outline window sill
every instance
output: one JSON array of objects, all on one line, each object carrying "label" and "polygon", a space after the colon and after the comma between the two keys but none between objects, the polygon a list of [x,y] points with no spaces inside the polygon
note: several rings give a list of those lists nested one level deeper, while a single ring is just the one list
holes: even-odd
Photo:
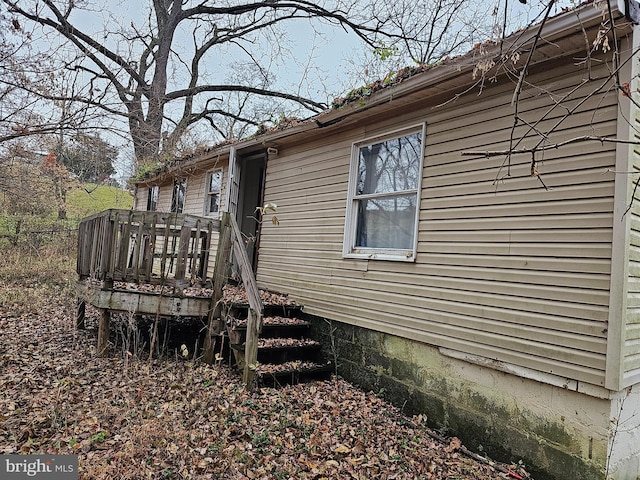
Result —
[{"label": "window sill", "polygon": [[343,258],[367,260],[374,260],[393,261],[414,263],[416,255],[411,251],[406,251],[400,252],[396,251],[390,252],[372,251],[374,252],[357,252],[343,253]]}]

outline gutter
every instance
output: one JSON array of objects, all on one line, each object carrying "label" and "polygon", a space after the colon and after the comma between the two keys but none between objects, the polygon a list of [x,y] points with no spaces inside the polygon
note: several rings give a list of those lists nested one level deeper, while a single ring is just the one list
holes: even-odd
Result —
[{"label": "gutter", "polygon": [[[447,63],[422,72],[377,92],[359,102],[355,101],[333,110],[326,111],[309,118],[307,124],[261,135],[259,138],[237,144],[238,150],[263,143],[267,145],[272,142],[313,130],[325,128],[340,122],[351,116],[411,94],[423,89],[436,86],[456,77],[472,72],[477,62],[473,50]],[[546,22],[543,34],[544,41],[549,43],[574,34],[582,29],[594,27],[602,22],[602,11],[591,2],[581,6],[577,10],[564,13],[550,19]],[[502,51],[512,50],[515,45],[519,51],[529,51],[533,45],[540,24],[536,24],[526,30],[512,34],[501,44],[489,45],[482,57],[498,59]],[[625,8],[626,4],[635,5],[640,15],[640,4],[635,0],[616,0],[616,4],[612,5],[612,13],[615,19],[619,19],[633,7]],[[547,61],[546,57],[540,61]]]},{"label": "gutter", "polygon": [[[437,86],[462,75],[471,73],[476,64],[477,56],[473,50],[447,63],[434,67],[374,93],[360,102],[354,101],[336,109],[323,112],[305,120],[299,125],[263,134],[259,137],[239,141],[233,145],[237,151],[264,147],[275,146],[275,142],[332,126],[352,116],[391,102],[395,99],[401,98],[426,88]],[[602,22],[602,10],[596,8],[594,1],[584,4],[576,10],[563,13],[551,18],[546,22],[543,34],[545,42],[551,43],[561,38],[575,34],[582,29],[592,28]],[[487,44],[483,58],[499,58],[503,51],[513,49],[515,45],[519,51],[529,51],[533,46],[539,26],[537,23],[526,30],[512,34],[501,44]],[[621,19],[627,12],[627,18],[636,14],[640,19],[640,4],[635,0],[616,0],[612,7],[612,13],[616,19]],[[198,159],[194,159],[194,164],[206,161],[211,153],[219,155],[227,154],[231,146],[225,145],[218,149],[214,149]],[[172,168],[152,178],[136,183],[141,184],[157,181],[176,169]],[[539,61],[547,61],[546,57]],[[189,163],[179,166],[183,167]]]}]

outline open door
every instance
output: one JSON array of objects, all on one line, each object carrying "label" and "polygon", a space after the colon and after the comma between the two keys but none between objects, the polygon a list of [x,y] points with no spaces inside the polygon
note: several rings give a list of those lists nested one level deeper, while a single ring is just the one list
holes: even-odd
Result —
[{"label": "open door", "polygon": [[237,216],[237,209],[239,194],[240,176],[241,170],[236,148],[231,146],[230,151],[228,173],[227,189],[225,210],[235,216]]},{"label": "open door", "polygon": [[257,259],[261,218],[256,208],[263,205],[264,183],[267,157],[264,151],[242,156],[232,147],[230,152],[229,165],[229,175],[227,185],[227,209],[235,218],[246,242],[248,255],[255,271],[257,264]]}]

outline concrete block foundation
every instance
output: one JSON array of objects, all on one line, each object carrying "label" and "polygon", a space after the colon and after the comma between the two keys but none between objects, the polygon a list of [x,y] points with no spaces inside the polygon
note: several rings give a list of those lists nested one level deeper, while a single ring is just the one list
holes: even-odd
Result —
[{"label": "concrete block foundation", "polygon": [[613,392],[596,388],[589,394],[572,390],[566,386],[547,383],[543,373],[541,381],[494,368],[490,361],[468,361],[461,355],[411,340],[347,324],[309,316],[314,326],[313,333],[323,343],[327,357],[337,360],[337,374],[366,390],[371,390],[411,415],[420,413],[426,416],[431,427],[445,434],[458,436],[467,447],[501,461],[523,463],[536,480],[555,479],[593,480],[598,479],[637,480],[640,467],[639,447],[640,440],[640,391]]}]

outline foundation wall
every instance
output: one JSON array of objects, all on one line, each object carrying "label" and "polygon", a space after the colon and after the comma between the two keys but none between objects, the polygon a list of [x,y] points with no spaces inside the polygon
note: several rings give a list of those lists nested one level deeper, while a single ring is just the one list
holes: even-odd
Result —
[{"label": "foundation wall", "polygon": [[[468,448],[497,460],[523,463],[536,479],[604,479],[609,455],[610,407],[614,404],[606,399],[520,377],[484,366],[473,364],[445,355],[437,348],[411,340],[317,317],[310,317],[314,325],[314,332],[323,342],[328,357],[337,362],[337,372],[348,380],[389,400],[410,415],[420,413],[427,416],[428,424],[445,434],[459,437]],[[619,479],[630,478],[628,468]]]}]

